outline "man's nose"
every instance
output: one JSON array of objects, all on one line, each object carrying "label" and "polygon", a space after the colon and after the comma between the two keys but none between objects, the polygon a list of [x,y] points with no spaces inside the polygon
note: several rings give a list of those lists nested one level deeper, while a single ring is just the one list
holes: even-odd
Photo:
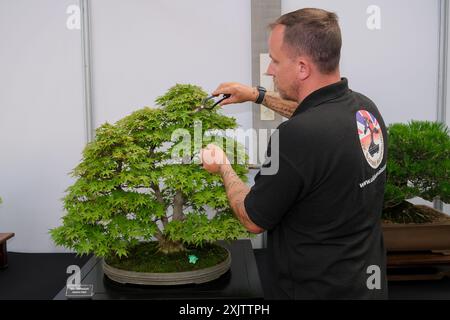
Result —
[{"label": "man's nose", "polygon": [[265,73],[265,75],[270,76],[274,76],[273,65],[273,64],[274,63],[270,62],[268,67]]}]

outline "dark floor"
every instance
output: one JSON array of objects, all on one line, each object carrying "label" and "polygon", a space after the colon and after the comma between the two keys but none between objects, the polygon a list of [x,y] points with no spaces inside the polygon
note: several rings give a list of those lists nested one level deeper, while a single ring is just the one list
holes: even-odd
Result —
[{"label": "dark floor", "polygon": [[74,254],[56,253],[18,253],[8,252],[8,268],[0,271],[0,300],[11,299],[28,299],[40,299],[45,300],[52,299],[65,285],[69,274],[66,273],[67,267],[71,265],[77,265],[81,268],[91,256],[78,257]]},{"label": "dark floor", "polygon": [[[389,282],[388,287],[389,300],[450,300],[450,278],[446,278],[441,280],[423,281]],[[266,257],[265,253],[265,249],[255,249],[254,252],[260,274],[261,279],[267,278],[267,271],[264,267]],[[262,280],[263,291],[267,292],[267,288]]]},{"label": "dark floor", "polygon": [[[77,265],[81,268],[87,261],[91,257],[87,256],[77,258],[75,254],[64,254],[60,253],[54,254],[49,253],[45,254],[29,253],[14,253],[10,252],[8,255],[9,261],[9,267],[4,270],[0,270],[0,300],[11,299],[51,299],[65,286],[68,275],[66,272],[68,266],[73,265]],[[450,299],[450,279],[431,281],[399,282],[393,282],[389,283],[389,295],[390,299],[395,300],[401,299],[412,300],[419,299],[421,300]],[[256,249],[254,251],[264,291],[267,291],[264,281],[267,277],[265,268],[264,267],[266,258],[264,249]]]},{"label": "dark floor", "polygon": [[392,300],[450,300],[450,279],[448,278],[439,280],[421,281],[391,282],[388,284],[389,288],[389,299]]}]

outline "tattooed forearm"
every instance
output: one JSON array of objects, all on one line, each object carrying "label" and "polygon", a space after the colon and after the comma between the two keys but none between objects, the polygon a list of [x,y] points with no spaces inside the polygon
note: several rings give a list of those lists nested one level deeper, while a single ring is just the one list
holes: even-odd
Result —
[{"label": "tattooed forearm", "polygon": [[223,164],[220,171],[224,183],[228,199],[231,207],[236,216],[241,223],[245,226],[247,230],[253,233],[261,233],[263,230],[252,222],[248,216],[245,207],[244,202],[245,198],[251,189],[241,180],[233,169],[230,164]]},{"label": "tattooed forearm", "polygon": [[282,99],[277,93],[273,92],[267,92],[265,96],[262,104],[268,108],[274,111],[287,118],[290,118],[298,106],[298,102]]}]

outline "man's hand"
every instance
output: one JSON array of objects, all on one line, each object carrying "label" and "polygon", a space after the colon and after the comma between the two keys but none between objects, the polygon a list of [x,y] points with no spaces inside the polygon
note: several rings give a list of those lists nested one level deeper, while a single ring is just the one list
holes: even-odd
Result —
[{"label": "man's hand", "polygon": [[200,157],[203,164],[204,169],[211,173],[220,173],[221,177],[222,177],[229,202],[232,209],[238,219],[249,232],[257,234],[262,232],[265,230],[252,222],[247,213],[245,208],[244,201],[247,194],[249,193],[250,189],[238,176],[231,166],[229,161],[224,151],[219,147],[213,144],[209,144],[206,148],[202,149],[200,153]]},{"label": "man's hand", "polygon": [[221,166],[225,164],[230,164],[230,163],[224,151],[219,147],[213,144],[209,144],[208,146],[200,151],[200,158],[204,169],[211,173],[220,173]]},{"label": "man's hand", "polygon": [[221,106],[229,104],[247,102],[249,101],[254,102],[257,100],[259,94],[257,89],[252,87],[248,86],[235,82],[226,82],[228,83],[223,83],[219,85],[217,89],[211,94],[215,96],[222,94],[231,94],[230,98],[226,99],[220,103]]},{"label": "man's hand", "polygon": [[[229,98],[222,101],[220,104],[222,106],[235,103],[249,102],[255,102],[259,95],[258,90],[254,87],[247,86],[236,82],[221,83],[216,90],[212,93],[215,97],[221,94],[232,94]],[[299,102],[295,101],[286,100],[282,98],[275,92],[266,92],[264,99],[262,104],[268,108],[287,118],[290,118],[298,107]]]}]

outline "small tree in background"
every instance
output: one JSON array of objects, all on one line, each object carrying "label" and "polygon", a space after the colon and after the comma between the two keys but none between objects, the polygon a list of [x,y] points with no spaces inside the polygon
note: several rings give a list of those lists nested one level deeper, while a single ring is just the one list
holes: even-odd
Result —
[{"label": "small tree in background", "polygon": [[416,197],[431,201],[438,197],[447,204],[450,199],[450,140],[448,128],[442,123],[423,121],[412,121],[407,124],[393,124],[388,127],[388,142],[387,181],[385,195],[383,218],[395,222],[406,223],[411,222],[422,223],[432,221],[433,217],[419,210],[406,200]]},{"label": "small tree in background", "polygon": [[[67,213],[63,218],[63,225],[50,231],[56,244],[70,248],[81,254],[93,253],[98,257],[127,256],[131,248],[140,242],[158,239],[160,252],[170,253],[183,251],[187,245],[201,246],[219,239],[230,240],[249,235],[232,213],[220,176],[208,174],[199,164],[191,161],[200,148],[211,142],[223,141],[233,146],[234,156],[238,156],[242,150],[229,138],[222,139],[219,135],[212,135],[199,144],[178,134],[172,142],[173,132],[182,129],[193,137],[196,123],[202,123],[201,133],[215,129],[223,130],[237,127],[235,119],[221,115],[215,111],[193,112],[207,94],[198,87],[191,85],[176,85],[156,101],[159,108],[146,108],[136,111],[112,125],[105,123],[96,130],[96,139],[84,148],[82,162],[71,172],[77,181],[67,189],[67,194],[63,200]],[[245,181],[247,170],[244,164],[235,164],[234,168],[239,176]],[[172,159],[176,148],[184,150],[178,159]],[[212,208],[215,214],[212,218],[207,215],[207,207]]]}]

